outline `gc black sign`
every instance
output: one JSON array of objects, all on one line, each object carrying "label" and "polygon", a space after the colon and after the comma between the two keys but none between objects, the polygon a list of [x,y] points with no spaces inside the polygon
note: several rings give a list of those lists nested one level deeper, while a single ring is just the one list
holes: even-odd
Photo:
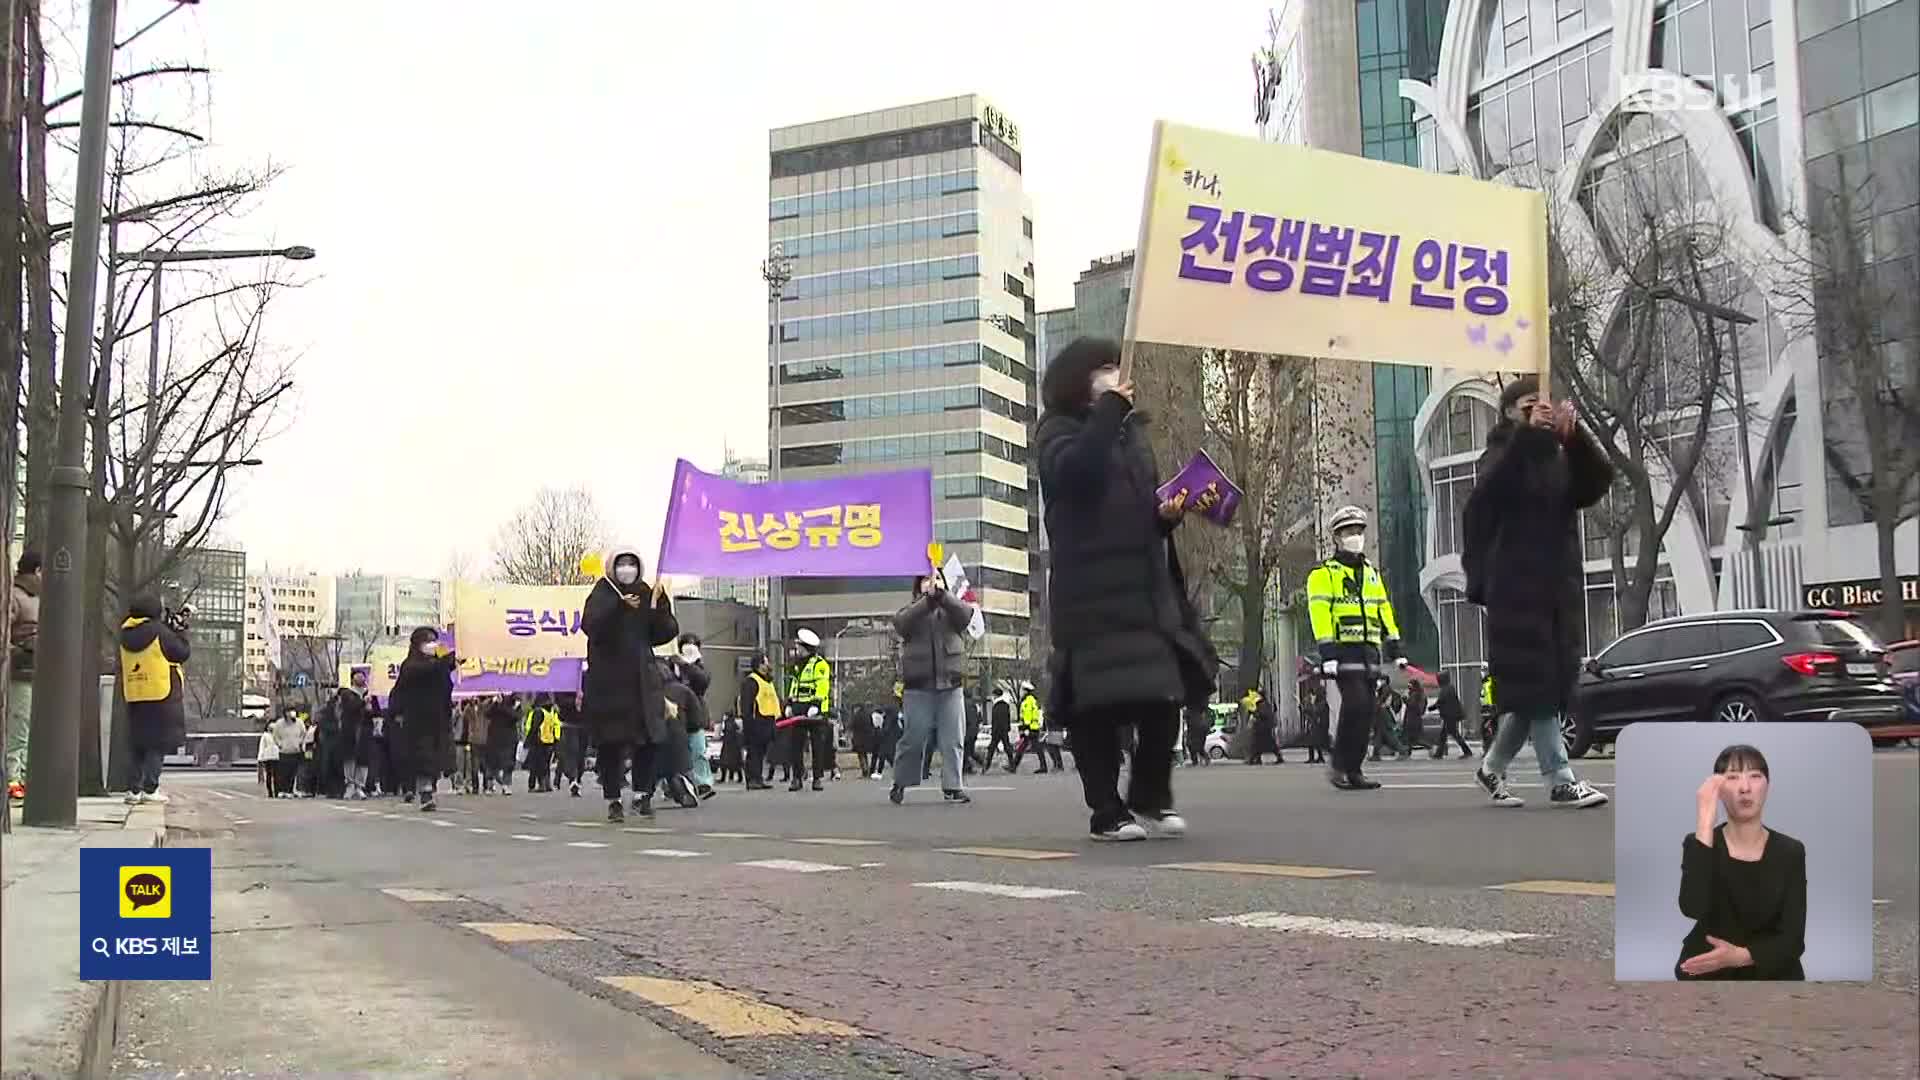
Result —
[{"label": "gc black sign", "polygon": [[[1864,608],[1877,606],[1883,602],[1883,592],[1880,578],[1809,584],[1803,586],[1801,600],[1805,608]],[[1920,575],[1906,575],[1899,579],[1903,604],[1920,604]]]}]

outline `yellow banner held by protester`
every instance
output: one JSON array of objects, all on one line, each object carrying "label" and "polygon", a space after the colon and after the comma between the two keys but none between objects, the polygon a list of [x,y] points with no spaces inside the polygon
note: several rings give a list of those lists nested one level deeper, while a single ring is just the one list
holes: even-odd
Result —
[{"label": "yellow banner held by protester", "polygon": [[580,624],[582,608],[592,586],[531,586],[459,582],[454,585],[454,638],[458,654],[491,660],[546,660],[586,656],[586,638]]},{"label": "yellow banner held by protester", "polygon": [[1341,154],[1210,131],[1161,120],[1156,125],[1126,336],[1127,340],[1375,362],[1395,362],[1492,371],[1541,371],[1548,357],[1546,219],[1542,193]]}]

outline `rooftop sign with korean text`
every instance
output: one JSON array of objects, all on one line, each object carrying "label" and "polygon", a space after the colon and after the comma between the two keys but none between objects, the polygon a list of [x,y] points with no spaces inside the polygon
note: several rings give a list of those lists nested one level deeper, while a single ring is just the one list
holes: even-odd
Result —
[{"label": "rooftop sign with korean text", "polygon": [[980,119],[983,132],[994,135],[1014,150],[1020,150],[1019,133],[1018,127],[1002,112],[993,105],[984,105]]},{"label": "rooftop sign with korean text", "polygon": [[1548,356],[1546,215],[1542,193],[1341,154],[1209,131],[1164,121],[1156,122],[1128,324],[1128,340],[1341,359],[1504,371],[1543,371]]}]

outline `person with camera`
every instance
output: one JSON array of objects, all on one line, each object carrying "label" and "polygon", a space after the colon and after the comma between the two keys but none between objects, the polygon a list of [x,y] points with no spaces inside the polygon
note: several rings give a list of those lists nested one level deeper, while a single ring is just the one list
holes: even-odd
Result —
[{"label": "person with camera", "polygon": [[192,608],[166,612],[157,598],[143,595],[131,601],[119,635],[120,679],[128,705],[127,713],[135,776],[126,803],[167,803],[168,797],[158,790],[165,755],[183,742],[185,731],[183,680],[180,668],[192,655],[187,633]]}]

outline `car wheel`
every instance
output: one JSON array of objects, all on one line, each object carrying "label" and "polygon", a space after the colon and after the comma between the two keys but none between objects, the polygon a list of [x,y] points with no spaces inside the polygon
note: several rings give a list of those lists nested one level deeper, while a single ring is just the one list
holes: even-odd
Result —
[{"label": "car wheel", "polygon": [[1733,723],[1760,722],[1767,718],[1765,705],[1753,695],[1742,692],[1735,692],[1725,696],[1715,703],[1711,717],[1714,722]]},{"label": "car wheel", "polygon": [[1227,756],[1225,750],[1217,745],[1208,749],[1207,754],[1208,758],[1215,761],[1224,760]]},{"label": "car wheel", "polygon": [[1583,758],[1595,744],[1590,727],[1579,722],[1577,715],[1571,712],[1564,712],[1560,719],[1560,731],[1567,756],[1571,759]]}]

